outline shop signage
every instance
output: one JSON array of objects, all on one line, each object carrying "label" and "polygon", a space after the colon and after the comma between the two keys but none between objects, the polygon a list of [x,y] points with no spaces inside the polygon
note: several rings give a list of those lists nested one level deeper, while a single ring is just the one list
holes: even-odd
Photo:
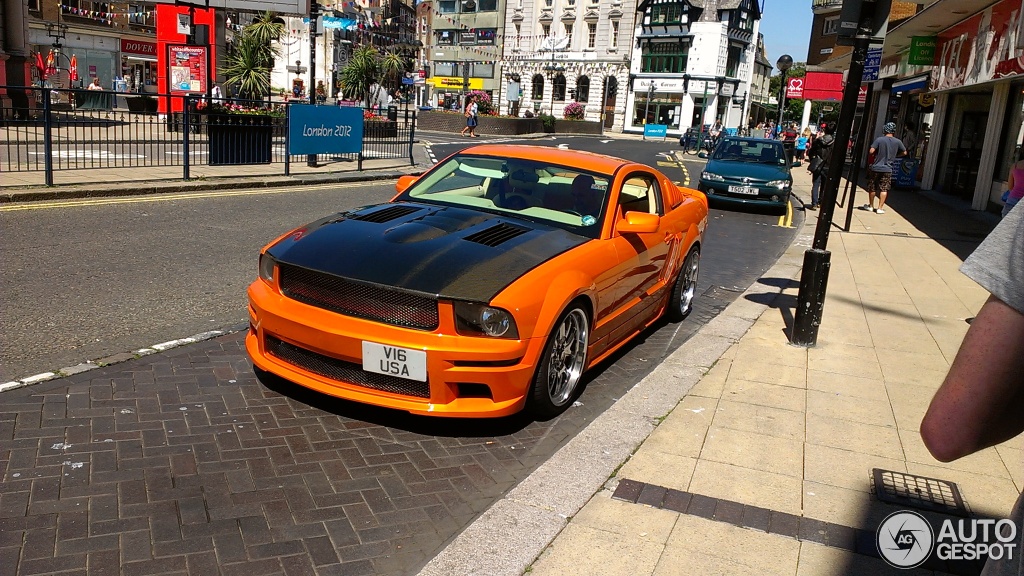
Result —
[{"label": "shop signage", "polygon": [[156,57],[156,51],[157,47],[156,43],[143,41],[124,39],[120,39],[120,52],[123,54],[129,54]]},{"label": "shop signage", "polygon": [[320,106],[308,104],[293,104],[288,107],[288,124],[289,128],[288,153],[292,155],[357,153],[362,150],[363,131],[364,127],[363,112],[361,108],[344,106]]},{"label": "shop signage", "polygon": [[934,64],[935,57],[936,41],[935,37],[929,36],[914,36],[911,40],[910,50],[908,57],[908,64],[913,65],[925,65],[929,66]]},{"label": "shop signage", "polygon": [[659,138],[663,138],[667,137],[667,125],[661,124],[644,124],[644,137]]},{"label": "shop signage", "polygon": [[794,99],[803,99],[804,81],[804,77],[792,77],[787,79],[786,98]]},{"label": "shop signage", "polygon": [[205,93],[207,89],[207,46],[168,45],[168,67],[169,89],[170,93]]},{"label": "shop signage", "polygon": [[[436,76],[425,80],[427,84],[430,84],[436,88],[455,89],[461,90],[464,86],[464,79],[457,77],[448,77]],[[483,90],[483,78],[469,78],[468,83],[465,87],[471,90]]]},{"label": "shop signage", "polygon": [[932,71],[932,86],[939,91],[978,84],[1024,74],[1024,49],[1019,28],[1024,24],[1020,10],[1021,0],[1002,0],[969,18],[937,34],[935,66]]},{"label": "shop signage", "polygon": [[866,103],[867,97],[868,87],[862,85],[859,90],[857,100],[858,104],[862,104]]},{"label": "shop signage", "polygon": [[[653,83],[654,92],[683,92],[684,86],[684,79],[664,79],[642,78],[636,78],[633,87],[634,92],[647,92],[651,87]],[[691,82],[689,88],[690,92],[694,91],[695,82]],[[703,90],[703,82],[701,85],[700,90]]]}]

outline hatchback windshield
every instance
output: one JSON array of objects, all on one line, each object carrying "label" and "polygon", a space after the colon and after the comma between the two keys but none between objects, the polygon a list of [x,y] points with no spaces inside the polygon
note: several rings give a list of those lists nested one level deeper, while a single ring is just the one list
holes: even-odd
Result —
[{"label": "hatchback windshield", "polygon": [[785,154],[781,143],[768,140],[755,140],[725,139],[715,151],[712,159],[722,161],[732,161],[756,163],[775,165],[785,165]]},{"label": "hatchback windshield", "polygon": [[609,190],[609,176],[539,161],[466,155],[456,155],[419,180],[401,196],[405,199],[477,209],[505,214],[552,225],[592,238],[599,236]]}]

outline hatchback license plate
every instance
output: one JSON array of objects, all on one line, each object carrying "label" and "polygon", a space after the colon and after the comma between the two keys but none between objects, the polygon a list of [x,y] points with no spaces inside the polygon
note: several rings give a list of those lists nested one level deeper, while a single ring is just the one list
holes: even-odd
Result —
[{"label": "hatchback license plate", "polygon": [[754,195],[758,194],[758,189],[754,187],[744,186],[736,186],[730,185],[727,190],[731,193],[750,195]]},{"label": "hatchback license plate", "polygon": [[363,341],[362,345],[363,369],[369,372],[424,382],[427,381],[426,358],[426,351],[392,346]]}]

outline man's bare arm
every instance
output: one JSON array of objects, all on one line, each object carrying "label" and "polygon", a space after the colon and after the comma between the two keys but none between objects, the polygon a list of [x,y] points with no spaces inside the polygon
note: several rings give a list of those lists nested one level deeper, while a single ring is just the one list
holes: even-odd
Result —
[{"label": "man's bare arm", "polygon": [[933,399],[921,424],[921,434],[927,448],[937,460],[948,462],[1005,441],[1024,431],[1024,315],[991,295],[971,325],[943,383]]}]

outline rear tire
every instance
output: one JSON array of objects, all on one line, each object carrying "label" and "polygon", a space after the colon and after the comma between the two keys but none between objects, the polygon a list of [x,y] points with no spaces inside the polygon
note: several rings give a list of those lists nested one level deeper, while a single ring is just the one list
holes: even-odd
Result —
[{"label": "rear tire", "polygon": [[568,408],[574,399],[586,365],[587,347],[589,343],[589,317],[581,305],[573,304],[560,316],[553,329],[543,350],[528,396],[528,409],[536,418],[551,418],[560,414]]},{"label": "rear tire", "polygon": [[699,270],[700,251],[698,246],[694,246],[689,251],[678,273],[671,295],[667,312],[668,319],[673,322],[679,322],[685,319],[692,310],[696,295],[696,289]]}]

